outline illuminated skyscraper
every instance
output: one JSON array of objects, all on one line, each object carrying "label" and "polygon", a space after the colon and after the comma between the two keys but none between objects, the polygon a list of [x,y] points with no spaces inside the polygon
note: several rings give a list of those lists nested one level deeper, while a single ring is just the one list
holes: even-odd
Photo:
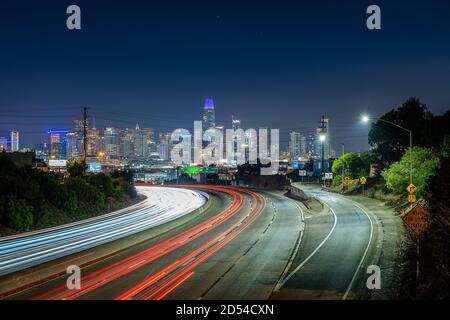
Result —
[{"label": "illuminated skyscraper", "polygon": [[[238,139],[236,134],[233,134],[233,150],[234,154],[233,161],[240,158],[241,154],[238,154]],[[241,121],[237,119],[236,120],[233,114],[232,116],[232,128],[233,132],[236,132],[236,130],[241,129]],[[245,144],[245,141],[244,142]]]},{"label": "illuminated skyscraper", "polygon": [[297,132],[291,132],[290,135],[289,148],[290,156],[292,160],[298,160],[299,157],[305,156],[306,152],[306,139],[304,135],[304,134]]},{"label": "illuminated skyscraper", "polygon": [[159,135],[159,144],[158,142],[160,158],[164,160],[169,160],[170,158],[170,154],[171,148],[170,144],[171,134],[170,132],[160,132]]},{"label": "illuminated skyscraper", "polygon": [[66,136],[68,132],[69,131],[63,130],[49,130],[48,133],[50,136],[50,158],[53,159],[66,159]]},{"label": "illuminated skyscraper", "polygon": [[[73,129],[75,133],[77,133],[80,138],[81,139],[82,139],[84,131],[84,121],[81,117],[81,119],[75,119],[73,122]],[[88,118],[87,117],[86,122],[87,129],[89,128],[89,124],[90,122]],[[95,128],[95,119],[93,119],[93,128]]]},{"label": "illuminated skyscraper", "polygon": [[241,127],[241,121],[235,118],[233,114],[232,116],[232,129],[235,130],[240,129]]},{"label": "illuminated skyscraper", "polygon": [[151,153],[156,151],[156,145],[153,128],[144,128],[143,131],[145,132],[146,144],[146,148],[145,152],[146,152],[145,156],[148,157],[152,154]]},{"label": "illuminated skyscraper", "polygon": [[145,136],[145,132],[144,131],[140,129],[139,125],[137,123],[134,133],[134,156],[141,158],[145,157],[146,153],[147,145],[147,140]]},{"label": "illuminated skyscraper", "polygon": [[104,150],[106,154],[107,157],[114,159],[118,159],[119,157],[119,133],[117,129],[112,127],[108,127],[110,128],[105,128],[104,133]]},{"label": "illuminated skyscraper", "polygon": [[203,124],[203,131],[205,131],[216,126],[215,123],[215,116],[214,103],[213,99],[209,98],[208,97],[205,101],[203,113],[202,126]]},{"label": "illuminated skyscraper", "polygon": [[12,130],[11,133],[11,150],[12,152],[16,152],[19,151],[19,132],[16,130]]},{"label": "illuminated skyscraper", "polygon": [[101,151],[100,139],[99,130],[94,127],[95,128],[89,129],[87,131],[87,156],[90,157],[97,157],[99,152]]},{"label": "illuminated skyscraper", "polygon": [[[329,124],[329,119],[322,117],[320,121],[320,125],[316,130],[316,141],[315,145],[316,153],[321,159],[322,155],[322,143],[323,145],[323,159],[325,159],[326,160],[330,158],[330,145]],[[320,141],[320,136],[324,136],[324,141]]]},{"label": "illuminated skyscraper", "polygon": [[120,152],[119,150],[120,157],[125,158],[130,158],[134,157],[134,140],[135,134],[133,129],[125,128],[127,129],[120,130],[119,142],[120,144]]},{"label": "illuminated skyscraper", "polygon": [[80,152],[79,144],[79,138],[77,133],[73,132],[69,133],[68,132],[65,138],[66,138],[66,156],[67,160],[73,159],[77,159],[81,158],[82,154],[82,152]]}]

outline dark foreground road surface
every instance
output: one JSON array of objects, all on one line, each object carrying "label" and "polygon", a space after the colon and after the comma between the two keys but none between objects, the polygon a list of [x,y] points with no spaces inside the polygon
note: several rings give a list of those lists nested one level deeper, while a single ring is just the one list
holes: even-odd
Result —
[{"label": "dark foreground road surface", "polygon": [[[280,192],[270,192],[218,187],[199,188],[211,194],[210,205],[206,211],[193,217],[180,226],[165,229],[158,232],[152,231],[129,237],[130,246],[114,253],[115,242],[87,251],[0,279],[0,283],[30,275],[42,281],[5,295],[6,299],[327,299],[364,298],[367,265],[376,260],[379,254],[377,246],[378,228],[371,215],[359,205],[341,196],[318,191],[309,191],[326,205],[321,212],[311,212],[297,201],[287,198]],[[68,290],[65,284],[68,276],[63,272],[67,266],[82,261],[89,261],[82,268],[81,290]],[[50,278],[48,270],[60,270]],[[132,237],[139,237],[139,243]]]}]

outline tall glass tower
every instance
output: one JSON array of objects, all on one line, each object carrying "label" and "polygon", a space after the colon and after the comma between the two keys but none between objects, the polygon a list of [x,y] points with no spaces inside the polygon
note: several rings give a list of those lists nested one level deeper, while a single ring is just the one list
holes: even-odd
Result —
[{"label": "tall glass tower", "polygon": [[19,150],[19,132],[16,130],[12,130],[11,133],[11,151],[14,152],[18,152]]},{"label": "tall glass tower", "polygon": [[203,124],[203,131],[205,131],[211,128],[215,128],[215,116],[214,103],[213,99],[209,98],[208,97],[205,101],[203,113],[202,126]]}]

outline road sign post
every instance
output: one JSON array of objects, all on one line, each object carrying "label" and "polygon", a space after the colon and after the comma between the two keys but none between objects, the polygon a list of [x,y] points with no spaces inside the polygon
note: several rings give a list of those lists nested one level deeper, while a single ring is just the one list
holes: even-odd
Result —
[{"label": "road sign post", "polygon": [[420,253],[419,248],[420,242],[419,240],[420,234],[428,228],[431,221],[431,217],[429,212],[422,206],[418,202],[403,218],[403,220],[408,226],[416,235],[417,259],[416,276],[416,280],[419,280],[420,267],[419,262]]},{"label": "road sign post", "polygon": [[415,185],[411,183],[411,184],[407,186],[406,190],[407,190],[409,194],[414,194],[416,190],[417,189]]},{"label": "road sign post", "polygon": [[344,179],[344,183],[347,187],[350,183],[350,177],[346,176]]},{"label": "road sign post", "polygon": [[408,199],[408,200],[411,204],[411,209],[413,209],[413,203],[417,201],[416,200],[415,193],[417,188],[416,187],[413,183],[410,183],[407,187],[406,189],[409,194]]},{"label": "road sign post", "polygon": [[367,180],[366,177],[362,176],[361,178],[360,176],[360,182],[362,186],[362,194],[364,197],[364,191],[365,185]]},{"label": "road sign post", "polygon": [[302,183],[304,183],[304,177],[307,175],[307,171],[305,170],[299,170],[299,175],[302,179]]}]

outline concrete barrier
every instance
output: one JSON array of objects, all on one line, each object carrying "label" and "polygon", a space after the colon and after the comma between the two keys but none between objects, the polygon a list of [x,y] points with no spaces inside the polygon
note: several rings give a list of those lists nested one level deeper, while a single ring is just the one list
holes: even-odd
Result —
[{"label": "concrete barrier", "polygon": [[285,195],[294,199],[301,201],[305,201],[309,199],[309,198],[304,191],[294,186],[290,185],[289,187],[288,185],[288,190],[286,194]]}]

